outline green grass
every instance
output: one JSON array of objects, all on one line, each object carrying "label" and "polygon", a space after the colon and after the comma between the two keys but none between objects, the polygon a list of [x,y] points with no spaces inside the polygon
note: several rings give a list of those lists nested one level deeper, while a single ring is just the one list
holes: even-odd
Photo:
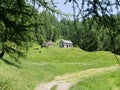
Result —
[{"label": "green grass", "polygon": [[57,89],[57,85],[56,85],[52,87],[51,90],[56,90]]},{"label": "green grass", "polygon": [[73,86],[72,86],[70,90],[120,90],[120,70],[118,70],[114,72],[108,72],[104,74],[96,76],[90,78],[80,82]]},{"label": "green grass", "polygon": [[[37,45],[35,46],[29,50],[27,57],[27,58],[20,59],[21,63],[22,61],[21,68],[19,68],[5,64],[4,62],[0,61],[0,88],[3,88],[1,90],[34,90],[35,86],[41,82],[47,82],[52,80],[55,76],[62,75],[68,73],[79,72],[82,70],[84,70],[92,68],[106,67],[109,66],[116,64],[117,62],[113,54],[109,52],[103,52],[105,51],[97,52],[88,52],[81,50],[78,48],[71,48],[67,49],[54,47],[55,48],[49,47],[51,48],[41,48]],[[6,56],[6,57],[9,61],[11,59]],[[5,86],[8,89],[4,89]]]}]

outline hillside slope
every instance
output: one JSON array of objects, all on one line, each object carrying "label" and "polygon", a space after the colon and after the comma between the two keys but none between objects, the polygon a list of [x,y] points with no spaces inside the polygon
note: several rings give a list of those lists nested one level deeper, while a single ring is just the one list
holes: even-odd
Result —
[{"label": "hillside slope", "polygon": [[[36,47],[31,48],[28,53],[27,58],[20,59],[21,63],[22,63],[20,67],[20,68],[14,66],[8,65],[1,61],[0,62],[0,89],[3,90],[34,90],[35,86],[41,82],[46,82],[50,81],[56,76],[62,75],[68,73],[79,72],[83,70],[86,70],[91,68],[95,68],[111,66],[117,63],[115,58],[113,54],[108,52],[100,51],[102,52],[88,52],[81,50],[78,48],[65,48],[67,49],[61,48],[52,47],[50,48],[41,48],[38,46],[34,46]],[[5,58],[9,60],[10,60],[10,58],[6,56]]]}]

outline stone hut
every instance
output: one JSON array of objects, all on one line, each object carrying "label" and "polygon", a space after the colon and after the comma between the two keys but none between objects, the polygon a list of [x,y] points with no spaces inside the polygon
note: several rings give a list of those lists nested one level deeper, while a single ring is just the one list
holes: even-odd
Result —
[{"label": "stone hut", "polygon": [[60,48],[69,48],[73,47],[73,43],[69,40],[61,40],[59,44]]},{"label": "stone hut", "polygon": [[43,47],[47,47],[52,46],[53,47],[54,46],[54,42],[50,41],[47,41],[42,44]]}]

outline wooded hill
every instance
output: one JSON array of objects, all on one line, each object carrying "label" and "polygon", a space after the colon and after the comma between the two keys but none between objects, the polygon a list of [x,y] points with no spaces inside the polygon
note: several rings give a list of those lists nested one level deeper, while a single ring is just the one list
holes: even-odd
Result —
[{"label": "wooded hill", "polygon": [[[120,22],[116,17],[117,17],[115,14],[112,18],[111,16],[111,19],[116,20],[111,22],[111,21],[105,23],[112,23],[114,22],[114,26],[113,30],[111,26],[109,27],[111,28],[110,30],[104,26],[98,25],[97,20],[95,21],[92,19],[98,19],[96,18],[87,18],[81,21],[77,20],[78,21],[74,21],[69,19],[63,18],[59,21],[58,20],[54,15],[49,12],[42,11],[44,12],[40,13],[40,17],[44,17],[42,18],[40,18],[40,22],[42,22],[44,23],[43,26],[38,25],[37,29],[36,38],[36,39],[40,45],[47,40],[52,40],[54,42],[59,39],[67,39],[72,41],[74,46],[80,47],[82,49],[88,51],[93,51],[102,50],[111,51],[115,53],[119,54],[120,47],[120,40],[119,42],[120,34],[119,36],[120,30],[119,32],[120,28],[119,26]],[[98,23],[103,23],[102,21]],[[115,50],[114,52],[114,48],[115,46]],[[119,17],[120,17],[120,15],[118,16]]]}]

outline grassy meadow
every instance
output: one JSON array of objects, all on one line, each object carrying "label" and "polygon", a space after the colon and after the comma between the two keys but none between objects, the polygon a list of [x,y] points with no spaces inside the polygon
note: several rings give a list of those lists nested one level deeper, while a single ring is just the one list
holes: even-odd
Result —
[{"label": "grassy meadow", "polygon": [[[78,48],[61,48],[55,47],[41,48],[40,46],[36,45],[34,47],[30,48],[30,49],[27,54],[27,57],[25,58],[21,58],[20,60],[22,64],[21,63],[20,67],[16,67],[11,65],[6,64],[2,61],[0,61],[0,90],[34,90],[37,85],[42,82],[47,82],[53,80],[55,76],[59,76],[68,73],[78,72],[92,68],[106,67],[111,66],[117,64],[117,62],[113,54],[109,52],[102,51],[92,52],[87,52],[82,50]],[[104,75],[94,77],[81,82],[80,82],[72,87],[71,86],[71,90],[80,90],[79,88],[80,86],[81,90],[113,90],[114,89],[108,89],[112,87],[111,84],[114,86],[120,86],[120,82],[117,82],[117,80],[120,81],[119,75],[120,71],[120,70],[118,70],[113,73],[108,73]],[[97,88],[96,84],[97,82],[97,85],[103,87],[104,84],[107,83],[106,78],[109,82],[109,83],[105,85],[106,86],[102,89],[94,89]],[[5,56],[5,58],[9,60],[11,59],[7,56]],[[113,81],[110,81],[111,77]],[[112,83],[115,82],[117,83]],[[88,88],[90,87],[91,89]],[[95,77],[95,81],[94,79]]]}]

